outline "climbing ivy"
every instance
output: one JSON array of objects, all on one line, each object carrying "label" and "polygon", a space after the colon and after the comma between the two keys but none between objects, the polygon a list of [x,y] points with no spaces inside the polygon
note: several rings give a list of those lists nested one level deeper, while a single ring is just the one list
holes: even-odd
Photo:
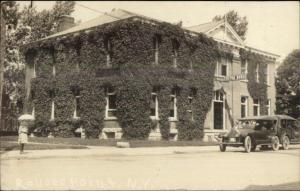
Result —
[{"label": "climbing ivy", "polygon": [[[210,106],[213,94],[213,82],[216,59],[225,56],[232,56],[227,52],[223,52],[219,50],[215,41],[202,34],[189,34],[181,28],[167,23],[146,23],[140,20],[129,19],[99,26],[89,32],[82,31],[75,35],[71,34],[63,37],[53,38],[27,45],[23,48],[23,52],[35,50],[39,52],[35,57],[38,61],[39,72],[38,77],[32,80],[32,88],[36,93],[32,100],[36,109],[36,124],[44,129],[51,131],[57,136],[67,137],[72,136],[75,129],[81,127],[85,128],[89,137],[98,137],[103,128],[105,107],[106,103],[105,96],[106,87],[114,87],[117,97],[117,119],[123,130],[123,138],[134,139],[146,139],[153,128],[158,125],[164,139],[168,139],[170,135],[169,110],[171,99],[170,95],[174,87],[178,93],[178,120],[176,124],[179,133],[178,137],[182,140],[200,139],[203,135],[203,127],[205,118]],[[151,121],[150,116],[150,96],[155,86],[157,90],[159,106],[159,121]],[[80,95],[80,120],[73,120],[73,114],[75,107],[74,102],[75,94]],[[158,52],[159,58],[158,64],[154,64],[154,37],[159,38],[159,48]],[[188,98],[190,94],[193,98],[193,121],[187,111],[190,106]],[[50,122],[51,100],[55,101],[55,121]],[[174,48],[177,48],[177,68],[173,68]],[[107,54],[110,54],[110,69],[107,65]],[[55,64],[56,72],[54,76],[50,67]],[[55,92],[55,96],[51,97],[47,92]],[[107,40],[111,45],[110,49],[107,48]],[[39,76],[40,73],[46,74]]]},{"label": "climbing ivy", "polygon": [[[266,82],[267,82],[265,71],[266,71],[268,62],[263,56],[241,49],[240,52],[241,59],[242,61],[246,61],[247,59],[248,66],[247,68],[248,72],[247,76],[248,82],[248,89],[250,96],[254,99],[259,99],[260,101],[260,109],[261,115],[266,115],[267,113],[267,105],[268,99],[267,90],[268,86]],[[258,81],[257,83],[256,76],[256,70],[257,64],[259,68],[258,77]]]}]

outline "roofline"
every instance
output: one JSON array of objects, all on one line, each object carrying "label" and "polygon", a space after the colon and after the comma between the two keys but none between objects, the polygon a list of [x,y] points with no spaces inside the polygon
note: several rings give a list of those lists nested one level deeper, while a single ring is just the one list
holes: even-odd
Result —
[{"label": "roofline", "polygon": [[[22,45],[22,47],[26,46],[30,44],[41,42],[51,39],[56,38],[63,37],[65,36],[75,34],[84,31],[92,30],[92,29],[103,26],[103,25],[108,24],[114,23],[119,21],[130,20],[128,19],[138,18],[143,19],[154,22],[155,23],[161,23],[163,22],[168,23],[172,25],[176,25],[168,22],[155,19],[149,17],[134,13],[131,12],[126,10],[120,9],[121,10],[130,14],[133,14],[133,16],[122,19],[117,20],[100,25],[88,28],[87,28],[72,32],[51,37],[47,38],[47,37]],[[258,50],[260,49],[253,48],[244,44],[240,45],[235,44],[215,38],[211,37],[216,41],[222,43],[228,44],[232,46],[237,46],[235,47],[247,49],[251,51],[252,50],[257,53],[259,54],[263,54],[265,56],[270,56],[276,59],[280,58],[280,56],[276,54],[271,53],[266,51]],[[207,36],[210,36],[204,32],[196,32],[186,28],[187,27],[181,27],[184,31],[189,33],[196,34],[203,34]],[[212,29],[214,29],[225,23],[226,22],[220,22],[217,26]],[[212,30],[207,31],[208,32]]]},{"label": "roofline", "polygon": [[276,58],[277,59],[281,57],[282,56],[266,51],[265,51],[255,48],[249,46],[245,46],[245,48],[250,50],[251,51],[257,52],[269,55]]}]

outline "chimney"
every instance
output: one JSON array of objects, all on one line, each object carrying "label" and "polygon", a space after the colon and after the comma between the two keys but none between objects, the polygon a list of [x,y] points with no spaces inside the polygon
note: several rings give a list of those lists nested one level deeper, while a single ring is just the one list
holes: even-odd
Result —
[{"label": "chimney", "polygon": [[74,26],[75,26],[74,19],[73,17],[66,15],[64,15],[60,17],[57,29],[57,32],[60,32],[68,29]]}]

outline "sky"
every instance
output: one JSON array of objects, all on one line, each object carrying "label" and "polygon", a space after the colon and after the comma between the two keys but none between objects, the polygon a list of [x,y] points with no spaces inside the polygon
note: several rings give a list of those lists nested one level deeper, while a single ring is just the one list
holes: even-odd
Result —
[{"label": "sky", "polygon": [[[127,10],[136,13],[157,19],[172,23],[176,23],[182,21],[184,27],[196,25],[208,22],[216,15],[222,15],[231,10],[237,11],[240,16],[246,16],[249,23],[245,42],[248,46],[273,53],[281,56],[280,60],[284,59],[292,50],[300,48],[299,46],[300,37],[299,33],[300,11],[300,3],[296,1],[282,1],[278,2],[264,1],[243,2],[239,1],[153,1],[130,1],[126,2],[122,1],[76,1],[75,10],[71,15],[75,18],[75,22],[80,20],[82,22],[92,19],[99,16],[105,12],[109,12],[114,8],[118,8]],[[55,1],[34,1],[34,6],[40,11],[44,9],[49,9],[54,5]],[[20,1],[20,6],[29,5],[31,1]],[[94,11],[84,7],[85,6],[94,9]]]}]

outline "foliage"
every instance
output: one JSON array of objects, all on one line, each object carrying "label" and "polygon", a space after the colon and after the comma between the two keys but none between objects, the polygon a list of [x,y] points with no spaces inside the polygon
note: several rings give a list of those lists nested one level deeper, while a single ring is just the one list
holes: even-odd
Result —
[{"label": "foliage", "polygon": [[[56,32],[57,25],[59,20],[60,16],[65,15],[70,15],[74,10],[75,2],[71,1],[62,1],[56,2],[53,8],[49,10],[45,10],[38,12],[35,7],[26,6],[22,9],[20,9],[19,4],[14,1],[4,2],[10,4],[10,7],[5,13],[7,25],[9,26],[6,35],[6,50],[4,68],[4,85],[5,90],[12,98],[18,102],[24,101],[25,97],[25,89],[24,85],[25,77],[25,62],[24,58],[22,54],[20,54],[19,47],[24,44],[30,42],[35,41],[39,39],[47,36]],[[21,112],[16,115],[18,115],[23,112],[23,108],[19,108],[18,111]]]},{"label": "foliage", "polygon": [[[55,118],[58,129],[73,129],[66,126],[72,118],[74,110],[74,94],[71,87],[76,87],[80,93],[80,109],[81,125],[90,132],[89,136],[97,137],[103,128],[105,101],[105,89],[112,86],[115,90],[117,95],[117,119],[123,130],[125,139],[147,139],[153,125],[150,119],[150,96],[155,86],[158,94],[159,110],[159,126],[164,139],[168,139],[170,135],[169,117],[170,95],[174,87],[178,93],[178,125],[180,139],[200,139],[203,135],[203,125],[205,117],[210,105],[213,93],[213,79],[216,60],[219,56],[229,55],[218,50],[216,42],[203,35],[192,36],[184,32],[180,27],[165,23],[159,23],[151,24],[131,19],[124,21],[119,21],[98,27],[89,33],[83,31],[75,36],[69,34],[63,38],[55,38],[46,40],[42,42],[32,43],[23,48],[24,53],[34,49],[40,52],[34,59],[48,60],[44,63],[39,63],[38,70],[46,73],[32,81],[43,79],[50,82],[41,83],[41,89],[52,89],[42,85],[49,86],[56,89],[55,104]],[[190,121],[187,112],[189,106],[188,97],[191,88],[195,89],[194,100],[194,120]],[[159,36],[159,65],[154,64],[154,55],[153,40],[155,36]],[[178,47],[177,68],[173,68],[173,48],[175,40]],[[55,60],[56,75],[51,77],[49,67],[51,60]],[[109,52],[111,56],[111,68],[107,68],[106,57]],[[112,45],[111,50],[107,50],[105,43],[109,39]],[[40,100],[36,107],[43,107],[46,103],[42,103],[42,97],[34,100]],[[53,59],[46,58],[44,51],[55,58]],[[48,52],[53,49],[53,54]],[[52,80],[55,85],[50,85]],[[51,108],[47,108],[48,113]],[[66,132],[67,136],[72,136]],[[191,62],[193,66],[191,71]]]},{"label": "foliage", "polygon": [[[248,83],[248,89],[250,96],[254,99],[259,99],[260,103],[260,114],[262,115],[266,115],[267,113],[267,104],[268,100],[267,89],[268,85],[267,84],[265,72],[266,72],[268,62],[263,56],[241,49],[240,52],[240,56],[242,61],[243,61],[247,60],[248,66],[247,71],[248,71],[247,75]],[[257,65],[259,68],[258,78],[259,80],[257,82],[256,77],[256,69]]]},{"label": "foliage", "polygon": [[[232,10],[226,13],[226,18],[227,22],[231,25],[237,34],[244,40],[246,39],[246,35],[248,27],[248,22],[246,16],[242,17],[240,17],[236,11]],[[213,18],[213,21],[219,21],[223,19],[225,19],[225,15],[221,16],[222,15],[218,15]]]},{"label": "foliage", "polygon": [[300,50],[298,49],[290,53],[284,60],[282,64],[278,69],[278,73],[277,71],[278,76],[276,79],[277,100],[276,105],[276,109],[277,113],[282,114],[286,114],[292,116],[296,118],[300,118],[300,83],[299,85],[300,79]]}]

